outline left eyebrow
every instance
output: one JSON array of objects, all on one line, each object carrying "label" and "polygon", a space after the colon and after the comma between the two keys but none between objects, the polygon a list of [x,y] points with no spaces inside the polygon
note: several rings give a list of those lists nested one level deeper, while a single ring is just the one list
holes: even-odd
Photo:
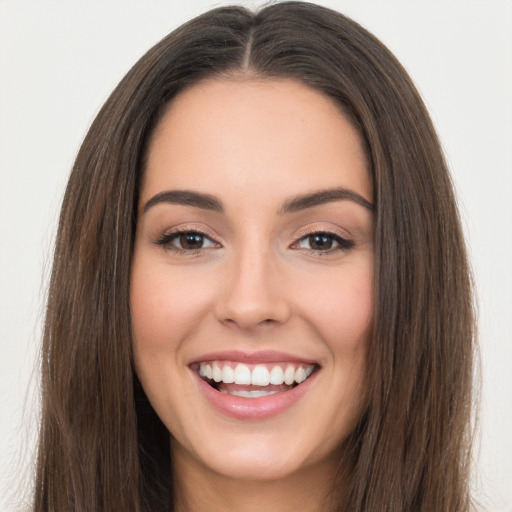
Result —
[{"label": "left eyebrow", "polygon": [[291,213],[310,208],[335,201],[344,200],[352,201],[364,207],[372,212],[375,210],[374,205],[359,194],[349,189],[338,187],[337,188],[327,189],[307,194],[301,195],[286,201],[282,207],[278,210],[278,214],[282,214]]},{"label": "left eyebrow", "polygon": [[194,207],[217,212],[223,212],[224,208],[220,200],[214,196],[207,194],[186,190],[169,190],[158,193],[146,202],[142,210],[143,214],[156,205],[162,203],[175,204]]}]

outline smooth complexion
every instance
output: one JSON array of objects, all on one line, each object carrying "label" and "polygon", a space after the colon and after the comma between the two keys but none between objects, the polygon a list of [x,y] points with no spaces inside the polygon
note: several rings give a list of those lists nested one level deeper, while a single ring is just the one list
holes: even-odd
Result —
[{"label": "smooth complexion", "polygon": [[[180,510],[261,510],[262,505],[278,510],[320,510],[339,460],[340,445],[353,428],[364,403],[366,349],[373,311],[373,237],[372,186],[359,134],[329,98],[301,84],[287,80],[240,80],[235,77],[196,84],[175,98],[152,135],[141,191],[131,281],[135,368],[152,406],[172,434],[172,450]],[[198,377],[198,363],[215,359],[234,365],[244,361],[250,364],[303,361],[316,367],[311,377],[291,391],[260,398],[237,398],[223,395],[227,409],[217,407],[220,394]],[[250,413],[228,413],[242,402]],[[291,392],[300,395],[291,401],[282,398]],[[265,410],[278,404],[270,414]]]}]

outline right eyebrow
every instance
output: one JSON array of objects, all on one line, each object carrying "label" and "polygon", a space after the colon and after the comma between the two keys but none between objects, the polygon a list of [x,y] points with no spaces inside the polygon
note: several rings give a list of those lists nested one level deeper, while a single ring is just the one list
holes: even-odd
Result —
[{"label": "right eyebrow", "polygon": [[375,211],[375,206],[361,195],[352,190],[340,187],[336,187],[298,196],[287,201],[285,203],[278,212],[280,214],[284,214],[298,211],[318,206],[327,203],[340,200],[348,200],[356,203],[362,206],[371,212]]},{"label": "right eyebrow", "polygon": [[169,190],[158,193],[146,202],[142,210],[143,215],[152,207],[158,204],[164,203],[181,205],[194,207],[217,212],[224,212],[224,208],[221,201],[216,197],[212,195],[185,190]]}]

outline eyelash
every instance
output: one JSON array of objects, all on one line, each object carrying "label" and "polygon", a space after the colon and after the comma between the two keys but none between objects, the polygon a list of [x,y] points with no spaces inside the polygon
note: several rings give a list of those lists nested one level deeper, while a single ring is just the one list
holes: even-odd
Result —
[{"label": "eyelash", "polygon": [[[156,240],[156,244],[168,250],[180,254],[193,255],[212,248],[221,246],[209,236],[201,231],[194,229],[178,229],[170,233],[165,234]],[[325,255],[337,252],[344,252],[349,250],[356,246],[354,242],[339,235],[328,231],[316,230],[304,234],[289,247],[297,251],[303,249],[319,255]],[[212,244],[210,247],[204,247],[189,249],[173,245],[174,241],[185,235],[201,237],[202,241],[207,240]],[[313,237],[328,239],[333,241],[337,246],[324,249],[303,248],[298,245],[309,239],[310,244]]]},{"label": "eyelash", "polygon": [[213,241],[210,236],[196,229],[182,229],[178,229],[170,233],[165,234],[159,238],[156,242],[157,245],[161,246],[165,249],[180,254],[193,255],[209,248],[202,247],[194,249],[187,249],[173,245],[173,242],[183,236],[198,236],[205,240],[209,240],[213,245],[220,246],[218,243]]},{"label": "eyelash", "polygon": [[327,249],[305,249],[319,255],[325,255],[337,252],[344,252],[351,249],[356,245],[353,241],[343,237],[337,233],[319,230],[314,230],[302,235],[297,241],[292,244],[291,249],[300,250],[301,248],[296,246],[302,242],[309,239],[311,245],[311,239],[315,237],[320,238],[329,239],[335,242],[338,246],[334,247],[330,247]]}]

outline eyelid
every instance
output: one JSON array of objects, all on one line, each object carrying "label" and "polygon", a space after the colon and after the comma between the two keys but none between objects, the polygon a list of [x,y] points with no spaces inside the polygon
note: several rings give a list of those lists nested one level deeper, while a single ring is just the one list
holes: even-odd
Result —
[{"label": "eyelid", "polygon": [[[209,230],[199,227],[196,225],[181,225],[166,230],[161,234],[155,237],[154,243],[159,246],[167,250],[179,253],[193,254],[205,250],[222,247],[222,244],[218,241],[218,237],[210,233]],[[191,249],[183,249],[171,245],[171,242],[182,234],[186,234],[191,233],[199,234],[213,243],[217,247],[203,247],[195,250]]]},{"label": "eyelid", "polygon": [[[293,241],[288,247],[292,249],[321,254],[326,254],[332,252],[345,251],[349,250],[356,245],[350,234],[340,228],[331,225],[327,226],[325,224],[310,226],[297,231],[293,237]],[[159,235],[155,237],[153,241],[156,245],[173,252],[192,254],[211,249],[224,247],[217,235],[212,235],[209,229],[192,224],[183,224],[168,229],[164,231]],[[188,233],[196,233],[209,240],[214,246],[204,247],[196,249],[183,249],[171,244],[181,234],[186,234]],[[324,250],[318,249],[310,249],[297,247],[298,244],[309,236],[322,234],[333,238],[337,245],[336,247]]]},{"label": "eyelid", "polygon": [[182,224],[178,224],[161,230],[161,235],[157,235],[158,237],[169,236],[174,234],[194,232],[205,236],[215,240],[219,238],[217,234],[210,229],[201,225],[198,225],[194,223],[184,223]]},{"label": "eyelid", "polygon": [[[321,254],[327,254],[331,252],[346,251],[351,249],[356,245],[352,237],[341,230],[331,226],[318,226],[306,228],[295,235],[294,240],[290,246],[290,248],[297,250],[303,250],[307,252],[311,252]],[[322,234],[332,237],[337,242],[338,246],[334,248],[323,250],[308,249],[293,247],[306,238],[313,235],[319,235]]]},{"label": "eyelid", "polygon": [[338,237],[348,241],[352,241],[352,235],[348,231],[332,225],[318,224],[319,225],[310,226],[303,229],[298,230],[294,236],[295,240],[297,240],[314,234],[318,234],[322,233],[334,235]]}]

